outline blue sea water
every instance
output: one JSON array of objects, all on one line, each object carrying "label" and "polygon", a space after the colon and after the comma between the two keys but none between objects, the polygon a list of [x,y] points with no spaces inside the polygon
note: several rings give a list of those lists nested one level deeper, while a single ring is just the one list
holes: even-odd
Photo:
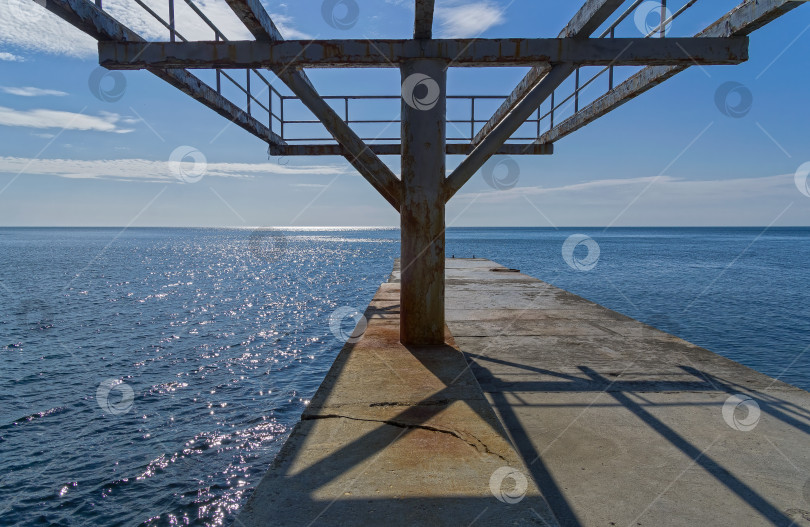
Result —
[{"label": "blue sea water", "polygon": [[[0,229],[0,525],[226,525],[262,476],[343,344],[329,322],[339,308],[363,310],[387,275],[399,250],[397,229],[332,229],[253,232],[249,229]],[[447,234],[447,255],[490,258],[670,332],[798,387],[810,388],[810,228],[642,228],[590,229],[450,228]],[[564,261],[561,248],[571,234],[589,235],[599,246],[599,259],[590,271],[577,270]],[[586,258],[583,244],[573,254],[581,261]]]}]

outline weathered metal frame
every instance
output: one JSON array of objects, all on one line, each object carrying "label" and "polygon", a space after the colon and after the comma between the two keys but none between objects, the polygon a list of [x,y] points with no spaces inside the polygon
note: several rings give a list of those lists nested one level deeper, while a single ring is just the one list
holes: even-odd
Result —
[{"label": "weathered metal frame", "polygon": [[744,37],[706,38],[672,38],[658,39],[640,38],[580,39],[569,38],[413,40],[318,40],[195,42],[103,42],[99,44],[99,62],[105,68],[120,70],[141,69],[149,67],[198,69],[295,68],[337,68],[356,67],[397,68],[405,61],[429,58],[454,62],[453,67],[498,67],[548,65],[555,63],[571,63],[581,66],[605,65],[624,66],[673,65],[685,64],[712,65],[737,64],[748,59],[748,40]]},{"label": "weathered metal frame", "polygon": [[435,5],[435,0],[415,0],[415,13],[414,32],[413,39],[432,39],[432,30]]},{"label": "weathered metal frame", "polygon": [[[254,68],[246,70],[246,86],[242,86],[240,82],[229,74],[224,72],[220,69],[215,69],[216,79],[216,93],[221,94],[222,77],[231,82],[235,87],[246,95],[246,113],[251,116],[251,101],[268,113],[268,126],[273,132],[273,117],[279,118],[272,113],[272,99],[274,95],[278,98],[282,96],[259,70]],[[175,43],[178,39],[182,42],[189,42],[177,29],[175,22],[175,9],[174,0],[168,0],[169,14],[169,21],[167,21],[153,10],[142,0],[133,0],[164,27],[169,31],[170,41]],[[201,10],[192,0],[185,0],[185,2],[194,12],[213,32],[216,41],[227,41],[226,37],[219,29]],[[251,72],[260,79],[268,92],[268,103],[266,107],[252,92],[250,82],[250,76]],[[96,0],[96,6],[101,8],[101,0]]]},{"label": "weathered metal frame", "polygon": [[[285,145],[280,137],[201,80],[184,69],[149,69],[150,72],[177,88],[242,128],[273,146],[281,147]],[[143,38],[87,0],[44,0],[44,7],[100,42],[111,41],[146,42]],[[41,6],[43,0],[38,0]]]},{"label": "weathered metal frame", "polygon": [[[560,32],[559,37],[564,38],[582,38],[590,36],[599,26],[603,24],[625,0],[587,0],[564,29]],[[511,110],[518,102],[528,95],[531,90],[543,79],[550,69],[549,65],[538,65],[533,67],[518,84],[507,99],[494,113],[490,120],[480,131],[472,143],[477,146],[491,131]]]},{"label": "weathered metal frame", "polygon": [[[149,43],[86,0],[45,0],[47,8],[99,40],[100,63],[118,69],[146,68],[268,142],[271,154],[342,154],[400,214],[402,231],[401,336],[403,343],[417,345],[442,344],[444,337],[444,211],[447,202],[491,156],[517,148],[524,153],[551,153],[552,143],[693,64],[735,64],[747,59],[747,34],[806,1],[748,0],[691,39],[615,39],[615,26],[642,2],[637,0],[600,36],[608,39],[588,38],[623,4],[625,0],[587,0],[556,39],[502,39],[432,40],[433,0],[415,0],[414,40],[378,41],[285,41],[258,0],[225,0],[257,40],[230,43],[190,0],[185,0],[215,31],[216,42],[179,42],[170,8],[170,42]],[[435,106],[420,108],[402,98],[400,144],[366,144],[343,119],[314,88],[301,67],[399,67],[404,84],[415,73],[433,80],[440,91]],[[448,66],[527,65],[534,66],[468,144],[448,144],[446,133],[446,74]],[[338,145],[290,145],[250,116],[250,71],[262,66],[274,72],[337,141]],[[223,68],[247,68],[247,112],[243,111],[181,67],[217,68],[217,86]],[[581,87],[579,71],[580,65],[606,65],[601,73],[610,72],[610,91],[581,110],[578,105]],[[550,130],[528,145],[506,145],[506,141],[531,117],[539,108],[551,96]],[[576,71],[575,100],[575,115],[554,125],[554,91]],[[643,64],[649,66],[614,89],[613,66]],[[667,24],[697,1],[690,0],[667,20],[663,1],[660,25],[647,35],[664,37]],[[398,180],[378,155],[401,153],[402,180]],[[456,169],[445,178],[445,155],[458,152],[467,155]],[[266,110],[273,125],[272,95]],[[473,136],[476,122],[473,110],[471,126]]]},{"label": "weathered metal frame", "polygon": [[[570,134],[645,92],[687,69],[688,65],[665,67],[648,67],[635,74],[615,88],[611,89],[592,103],[581,109],[543,134],[536,140],[534,144],[552,143]],[[746,36],[768,23],[807,2],[807,0],[792,1],[776,0],[746,0],[727,14],[696,35],[698,37],[723,37]]]},{"label": "weathered metal frame", "polygon": [[[318,94],[304,72],[284,67],[276,67],[273,71],[324,125],[346,151],[344,158],[399,212],[402,193],[401,185],[393,173],[365,144],[357,135]],[[249,31],[260,41],[276,42],[283,40],[280,33],[258,0],[226,0],[233,11],[243,22]]]},{"label": "weathered metal frame", "polygon": [[[349,96],[327,95],[323,96],[341,115],[343,120],[348,124],[370,125],[368,124],[388,125],[401,123],[399,104],[401,100],[401,95],[353,95]],[[463,152],[468,153],[471,149],[470,141],[474,137],[477,126],[486,122],[486,119],[479,119],[476,114],[476,107],[480,108],[482,102],[503,100],[504,96],[486,95],[447,95],[448,105],[452,102],[458,108],[468,107],[469,118],[447,118],[447,123],[455,130],[452,134],[448,131],[447,142],[454,145],[453,152],[458,153]],[[298,134],[290,133],[284,128],[293,125],[322,125],[319,119],[287,118],[291,111],[284,108],[291,102],[300,102],[297,96],[280,95],[278,107],[280,114],[272,114],[282,125],[279,132],[282,140],[291,145],[298,143],[307,142],[317,146],[319,141],[333,141],[331,137],[318,137],[311,134]],[[542,121],[549,115],[541,113],[539,107],[536,114],[524,123],[534,130],[533,134],[513,135],[510,140],[517,143],[503,145],[499,152],[505,153],[504,146],[513,154],[545,154],[550,152],[543,150],[529,150],[523,153],[518,146],[526,145],[540,137]],[[357,103],[366,101],[389,101],[397,103],[397,117],[365,119],[353,117],[350,109],[356,107]],[[399,155],[400,135],[397,125],[397,137],[387,137],[366,135],[361,137],[372,148],[384,144],[391,147],[397,147],[395,154]]]},{"label": "weathered metal frame", "polygon": [[[279,155],[290,156],[315,156],[324,155],[347,156],[347,151],[341,144],[288,144],[278,148]],[[554,144],[504,144],[498,150],[497,155],[552,155],[554,151]],[[385,143],[383,144],[368,144],[367,148],[376,155],[401,155],[402,147],[400,143]],[[446,143],[445,148],[445,155],[468,155],[473,149],[472,145],[461,143]]]}]

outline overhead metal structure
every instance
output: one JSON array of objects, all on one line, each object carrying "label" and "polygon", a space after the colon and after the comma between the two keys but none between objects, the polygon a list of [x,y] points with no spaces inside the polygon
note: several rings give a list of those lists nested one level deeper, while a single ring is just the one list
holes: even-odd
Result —
[{"label": "overhead metal structure", "polygon": [[[660,0],[660,22],[638,38],[616,38],[616,27],[638,10],[644,0],[587,0],[556,38],[480,39],[433,39],[434,0],[415,0],[413,40],[284,40],[259,0],[225,0],[255,40],[231,42],[191,0],[183,0],[214,31],[213,41],[189,41],[178,32],[172,0],[168,0],[169,20],[163,19],[141,0],[134,0],[169,31],[169,41],[149,42],[104,11],[102,0],[43,0],[46,8],[99,41],[99,63],[108,69],[146,69],[266,142],[273,155],[342,155],[401,215],[401,342],[410,345],[432,345],[444,342],[444,204],[495,154],[551,155],[554,142],[693,65],[737,64],[748,59],[748,34],[806,2],[778,0],[746,0],[693,37],[667,37],[668,26],[698,1],[684,0],[674,12],[667,10],[667,0]],[[532,67],[511,93],[487,120],[476,119],[476,103],[489,97],[446,94],[446,80],[449,67]],[[323,96],[318,93],[303,68],[345,68],[349,67],[400,68],[402,96]],[[350,126],[394,121],[350,118],[350,101],[400,99],[399,138],[363,138]],[[294,139],[285,134],[285,126],[320,123],[330,137]],[[608,91],[580,109],[581,92],[603,74],[608,74]],[[470,119],[447,119],[447,104],[461,99],[470,102]],[[244,109],[223,95],[222,78],[234,84],[246,96]],[[301,103],[316,120],[285,117],[285,104]],[[614,67],[645,66],[642,70],[614,87]],[[401,179],[380,160],[379,155],[401,155]],[[189,69],[214,69],[217,87],[208,86]],[[573,74],[575,87],[569,97],[555,101],[555,91]],[[450,175],[446,175],[445,159],[447,154],[466,156]],[[603,68],[592,78],[581,83],[580,68],[599,65]],[[555,124],[555,113],[573,104],[574,114]],[[527,124],[537,129],[532,137],[515,136]],[[282,95],[273,85],[278,78],[293,95]],[[448,137],[447,125],[470,132]],[[245,70],[245,85],[236,80],[233,70]],[[267,114],[267,125],[253,115],[261,111]],[[333,107],[336,100],[343,102],[342,117]],[[550,98],[550,110],[541,115],[541,107]],[[274,80],[268,80],[262,70],[272,71]],[[540,130],[547,119],[548,130]]]}]

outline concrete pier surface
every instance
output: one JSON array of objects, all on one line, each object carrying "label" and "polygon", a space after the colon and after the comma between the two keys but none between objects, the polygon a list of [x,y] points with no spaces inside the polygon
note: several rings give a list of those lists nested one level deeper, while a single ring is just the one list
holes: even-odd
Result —
[{"label": "concrete pier surface", "polygon": [[380,288],[367,311],[368,329],[357,343],[347,343],[284,447],[240,514],[235,525],[431,525],[709,526],[810,525],[810,394],[548,284],[484,259],[448,259],[446,265],[446,347],[403,347],[398,340],[398,268]]}]

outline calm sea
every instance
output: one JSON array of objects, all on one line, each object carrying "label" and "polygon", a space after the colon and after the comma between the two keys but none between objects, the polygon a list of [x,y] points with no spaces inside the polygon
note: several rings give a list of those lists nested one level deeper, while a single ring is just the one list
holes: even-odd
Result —
[{"label": "calm sea", "polygon": [[[351,315],[335,331],[334,315],[362,311],[389,273],[399,249],[397,229],[259,231],[227,229],[0,229],[0,525],[219,525],[228,523],[265,471],[341,348],[340,329],[352,326]],[[575,229],[458,229],[448,230],[447,255],[486,257],[547,281],[804,389],[810,385],[810,306],[810,229]],[[562,257],[562,247],[571,234],[588,235],[599,247],[599,259],[591,270],[587,244],[576,246],[573,267]]]}]

